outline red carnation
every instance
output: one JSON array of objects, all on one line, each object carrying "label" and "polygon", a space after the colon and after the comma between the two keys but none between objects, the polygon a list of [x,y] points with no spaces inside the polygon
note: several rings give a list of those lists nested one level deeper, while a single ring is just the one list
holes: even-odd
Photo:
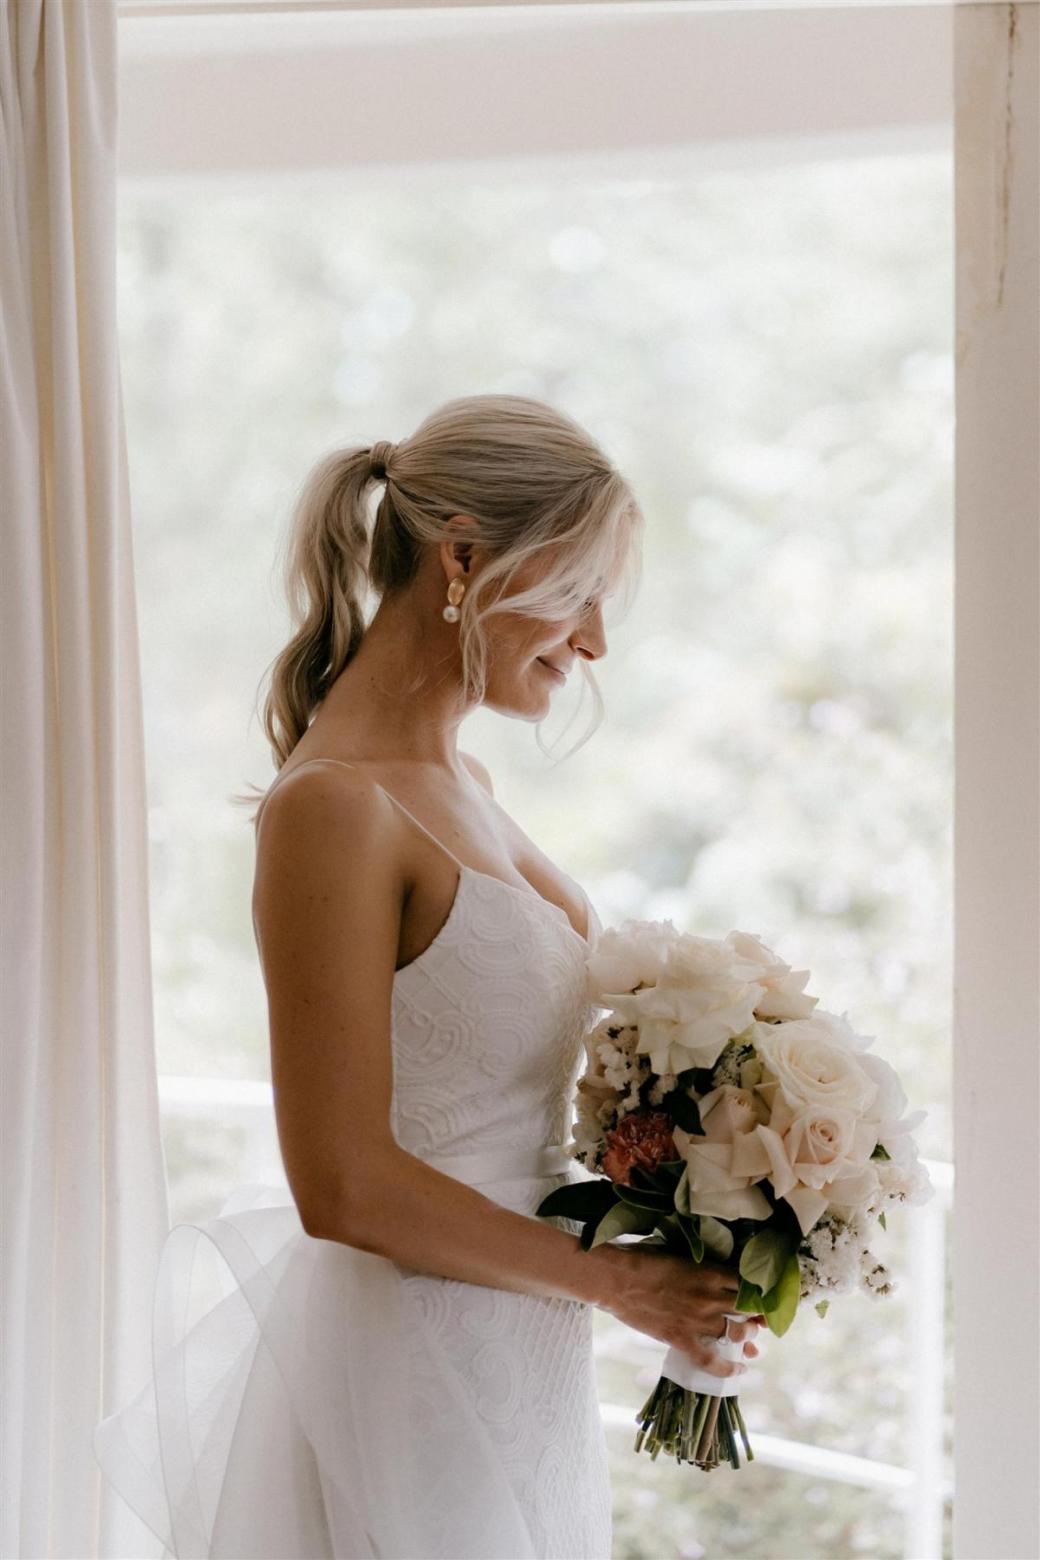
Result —
[{"label": "red carnation", "polygon": [[661,1161],[679,1158],[672,1134],[672,1119],[663,1111],[631,1112],[624,1116],[618,1126],[606,1132],[607,1147],[601,1155],[599,1168],[613,1181],[629,1185],[632,1166],[637,1164],[646,1171],[654,1171]]}]

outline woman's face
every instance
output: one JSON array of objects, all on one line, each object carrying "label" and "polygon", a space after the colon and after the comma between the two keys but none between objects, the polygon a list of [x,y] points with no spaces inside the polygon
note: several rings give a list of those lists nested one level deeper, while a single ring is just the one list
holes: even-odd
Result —
[{"label": "woman's face", "polygon": [[564,687],[579,657],[592,661],[607,653],[601,601],[593,598],[569,619],[549,621],[518,614],[505,613],[491,617],[487,622],[488,664],[484,705],[499,712],[536,722],[544,717],[555,693]]},{"label": "woman's face", "polygon": [[[603,621],[603,602],[599,596],[584,601],[568,619],[542,619],[519,612],[494,613],[485,623],[488,651],[484,704],[496,712],[536,722],[547,714],[554,694],[564,687],[579,657],[594,661],[606,653],[607,647]],[[511,582],[505,599],[537,582],[544,565],[534,561]],[[479,549],[474,549],[469,569],[458,577],[466,580],[479,561]]]}]

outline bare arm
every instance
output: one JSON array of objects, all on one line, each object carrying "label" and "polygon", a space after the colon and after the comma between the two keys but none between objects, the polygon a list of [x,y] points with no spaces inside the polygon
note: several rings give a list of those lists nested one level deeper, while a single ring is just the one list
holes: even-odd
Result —
[{"label": "bare arm", "polygon": [[[279,1139],[290,1187],[306,1232],[386,1256],[418,1271],[533,1295],[562,1296],[599,1305],[637,1326],[652,1318],[654,1335],[677,1341],[697,1322],[700,1331],[721,1332],[713,1323],[732,1300],[736,1288],[705,1269],[701,1284],[709,1283],[704,1315],[656,1318],[658,1309],[675,1310],[665,1264],[691,1269],[679,1259],[606,1244],[585,1253],[577,1237],[543,1220],[505,1209],[478,1191],[422,1162],[399,1146],[391,1133],[392,1063],[390,1016],[402,910],[409,883],[406,842],[388,799],[364,777],[317,767],[287,778],[267,801],[260,820],[253,912],[268,998],[275,1108]],[[652,1307],[645,1311],[647,1274],[652,1270]]]}]

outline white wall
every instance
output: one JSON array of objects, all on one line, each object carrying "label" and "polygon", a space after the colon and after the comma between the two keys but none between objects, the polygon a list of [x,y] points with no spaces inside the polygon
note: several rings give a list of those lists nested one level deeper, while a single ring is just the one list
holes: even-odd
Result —
[{"label": "white wall", "polygon": [[992,8],[964,7],[955,13],[956,305],[955,944],[954,1047],[956,1193],[954,1207],[956,1488],[955,1553],[959,1560],[1035,1560],[1040,1554],[1038,1483],[1040,1210],[1037,1163],[1040,1030],[1040,618],[1038,614],[1040,507],[1040,271],[1038,267],[1040,10],[1034,5]]}]

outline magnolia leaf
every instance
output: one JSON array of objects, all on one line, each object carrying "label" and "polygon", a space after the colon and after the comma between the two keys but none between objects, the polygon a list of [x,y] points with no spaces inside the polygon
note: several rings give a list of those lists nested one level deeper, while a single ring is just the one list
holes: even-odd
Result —
[{"label": "magnolia leaf", "polygon": [[700,1215],[699,1230],[705,1247],[715,1256],[723,1260],[727,1259],[733,1254],[734,1238],[731,1230],[722,1222],[708,1215]]},{"label": "magnolia leaf", "polygon": [[666,1192],[655,1190],[648,1190],[641,1187],[632,1187],[618,1182],[616,1188],[620,1199],[637,1207],[670,1211],[674,1205],[672,1197]]},{"label": "magnolia leaf", "polygon": [[657,1215],[657,1227],[663,1236],[671,1252],[675,1254],[685,1256],[689,1248],[688,1238],[682,1227],[679,1215],[672,1213],[666,1216]]},{"label": "magnolia leaf", "polygon": [[589,1249],[623,1234],[645,1232],[652,1230],[656,1221],[651,1211],[623,1202],[619,1202],[610,1208],[596,1226]]},{"label": "magnolia leaf", "polygon": [[675,1215],[679,1225],[688,1243],[693,1260],[698,1263],[702,1261],[704,1256],[704,1243],[696,1227],[696,1222],[691,1216],[679,1213]]},{"label": "magnolia leaf", "polygon": [[664,1096],[664,1108],[675,1124],[691,1135],[704,1135],[697,1103],[682,1088],[676,1088]]},{"label": "magnolia leaf", "polygon": [[830,1303],[828,1299],[822,1299],[815,1304],[814,1309],[821,1318],[825,1317]]},{"label": "magnolia leaf", "polygon": [[664,1193],[671,1203],[675,1185],[686,1162],[680,1159],[676,1161],[664,1161],[652,1172],[637,1164],[633,1164],[630,1173],[631,1184],[635,1187]]},{"label": "magnolia leaf", "polygon": [[796,1313],[800,1297],[801,1279],[800,1268],[796,1254],[792,1252],[788,1258],[778,1283],[764,1295],[762,1308],[769,1328],[778,1337],[786,1333]]},{"label": "magnolia leaf", "polygon": [[741,1313],[754,1314],[764,1314],[764,1298],[761,1289],[756,1285],[741,1279],[737,1296],[733,1306],[733,1310]]},{"label": "magnolia leaf", "polygon": [[582,1220],[593,1218],[597,1221],[618,1201],[614,1183],[604,1177],[561,1185],[550,1192],[537,1207],[536,1214],[543,1216],[560,1216]]},{"label": "magnolia leaf", "polygon": [[766,1294],[780,1281],[788,1258],[792,1250],[791,1237],[783,1231],[768,1228],[751,1237],[740,1255],[739,1270],[742,1277],[755,1284]]},{"label": "magnolia leaf", "polygon": [[887,1229],[887,1219],[883,1210],[878,1213],[878,1222],[882,1229]]},{"label": "magnolia leaf", "polygon": [[689,1166],[685,1165],[681,1176],[675,1188],[673,1198],[675,1210],[680,1214],[691,1215],[690,1203]]},{"label": "magnolia leaf", "polygon": [[879,1141],[870,1155],[871,1159],[880,1160],[890,1160],[890,1154]]}]

